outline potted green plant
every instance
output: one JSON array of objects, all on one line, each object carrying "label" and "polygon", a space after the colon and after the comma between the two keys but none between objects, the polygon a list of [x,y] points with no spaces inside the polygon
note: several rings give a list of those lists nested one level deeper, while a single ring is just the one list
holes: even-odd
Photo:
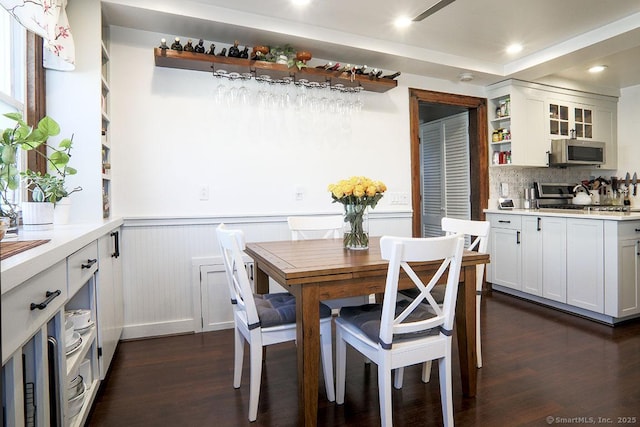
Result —
[{"label": "potted green plant", "polygon": [[[51,173],[42,174],[29,170],[19,173],[17,162],[19,149],[30,151],[46,143],[50,137],[60,134],[60,128],[57,122],[48,116],[41,119],[36,126],[32,128],[24,121],[20,113],[8,113],[3,116],[16,121],[16,126],[4,129],[0,147],[2,151],[0,158],[0,201],[1,215],[10,218],[14,227],[17,226],[17,210],[15,204],[9,197],[9,193],[18,189],[21,177],[25,178],[32,196],[33,203],[44,205],[32,209],[50,211],[52,218],[53,205],[62,198],[76,191],[81,191],[80,187],[75,188],[70,191],[65,188],[65,176],[76,174],[76,170],[68,166],[72,144],[72,139],[64,138],[57,147],[47,146],[48,154],[44,154],[39,151],[34,152],[46,158],[47,166]],[[24,201],[23,206],[23,214],[27,216],[25,224],[32,223],[31,213],[32,207]],[[36,219],[36,224],[46,224],[40,219]]]}]

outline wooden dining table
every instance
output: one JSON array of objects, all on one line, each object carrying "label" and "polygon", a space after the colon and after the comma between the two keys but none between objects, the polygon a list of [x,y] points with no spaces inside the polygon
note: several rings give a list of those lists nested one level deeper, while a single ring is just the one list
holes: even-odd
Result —
[{"label": "wooden dining table", "polygon": [[[312,426],[317,425],[320,344],[319,301],[330,299],[384,293],[388,262],[382,259],[379,244],[379,237],[371,237],[368,250],[345,250],[340,239],[257,242],[247,243],[245,251],[255,262],[255,279],[256,293],[269,293],[269,278],[273,279],[296,297],[297,349],[297,358],[299,409],[299,425]],[[489,263],[489,254],[465,251],[461,269],[455,317],[463,394],[470,397],[476,394],[476,284],[476,265]],[[417,274],[430,275],[440,266],[439,262],[411,263]],[[410,280],[400,278],[399,289],[413,286]]]}]

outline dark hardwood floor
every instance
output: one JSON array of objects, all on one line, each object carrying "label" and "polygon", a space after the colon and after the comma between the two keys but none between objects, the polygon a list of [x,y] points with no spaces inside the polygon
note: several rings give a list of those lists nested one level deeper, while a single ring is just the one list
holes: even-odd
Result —
[{"label": "dark hardwood floor", "polygon": [[[483,299],[482,313],[484,366],[478,371],[478,396],[466,399],[461,392],[457,357],[454,358],[453,385],[455,420],[457,426],[543,426],[551,424],[576,425],[593,423],[640,425],[640,321],[633,321],[614,328],[488,290]],[[104,382],[88,422],[88,426],[217,426],[295,426],[298,417],[295,349],[292,343],[269,347],[264,368],[257,422],[249,423],[247,419],[248,408],[249,374],[246,352],[242,387],[237,390],[232,387],[233,355],[233,337],[231,329],[217,332],[168,337],[120,343],[108,380]],[[347,387],[345,404],[340,406],[327,401],[322,379],[320,384],[318,426],[379,426],[376,365],[366,366],[352,349],[347,364]],[[398,426],[437,426],[442,424],[437,368],[434,363],[430,384],[421,383],[419,366],[406,369],[403,389],[393,392],[394,424]]]}]

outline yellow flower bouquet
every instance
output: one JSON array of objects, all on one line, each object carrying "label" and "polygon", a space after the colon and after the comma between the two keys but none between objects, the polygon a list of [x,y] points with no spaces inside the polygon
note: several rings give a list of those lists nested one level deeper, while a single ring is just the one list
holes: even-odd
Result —
[{"label": "yellow flower bouquet", "polygon": [[348,227],[345,228],[343,239],[344,247],[350,249],[367,249],[369,240],[367,213],[367,208],[374,208],[382,197],[387,188],[381,181],[375,181],[363,176],[355,176],[348,179],[342,180],[334,184],[330,184],[327,189],[330,191],[334,203],[338,202],[343,204],[345,209],[344,220]]}]

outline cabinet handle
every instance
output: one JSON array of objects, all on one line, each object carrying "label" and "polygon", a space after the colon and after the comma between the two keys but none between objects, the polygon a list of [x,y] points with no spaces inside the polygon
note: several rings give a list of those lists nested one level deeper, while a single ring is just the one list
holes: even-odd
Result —
[{"label": "cabinet handle", "polygon": [[537,220],[537,231],[541,231],[541,218],[538,217]]},{"label": "cabinet handle", "polygon": [[509,220],[500,220],[497,222],[501,223],[505,223],[509,224],[512,222]]},{"label": "cabinet handle", "polygon": [[30,303],[30,310],[32,311],[36,309],[42,310],[46,308],[49,303],[55,298],[61,294],[61,290],[57,290],[53,292],[49,291],[46,291],[46,300],[38,304],[34,303]]},{"label": "cabinet handle", "polygon": [[90,268],[97,262],[97,259],[88,259],[86,264],[83,263],[81,266],[81,269]]},{"label": "cabinet handle", "polygon": [[640,229],[636,228],[635,231],[636,233],[640,233]]},{"label": "cabinet handle", "polygon": [[516,243],[519,244],[521,243],[520,238],[520,233],[522,232],[518,231],[517,232],[516,237],[517,235],[517,239]]},{"label": "cabinet handle", "polygon": [[111,257],[118,258],[120,254],[119,249],[119,231],[115,231],[110,234],[113,238],[114,236],[114,246],[115,250],[114,251],[111,255]]}]

